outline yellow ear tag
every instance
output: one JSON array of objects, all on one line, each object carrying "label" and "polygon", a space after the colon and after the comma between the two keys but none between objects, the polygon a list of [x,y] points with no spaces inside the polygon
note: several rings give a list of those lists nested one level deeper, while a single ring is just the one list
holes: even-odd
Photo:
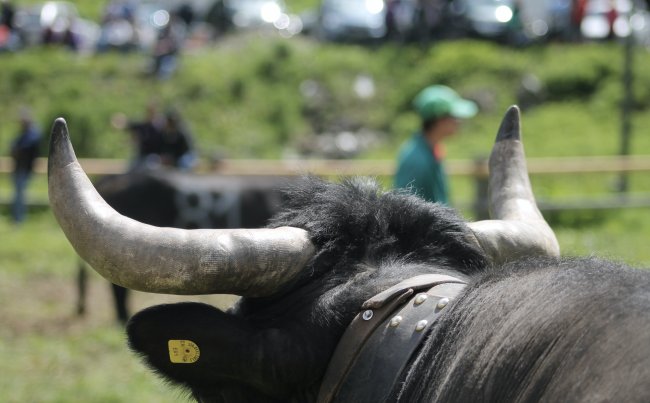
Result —
[{"label": "yellow ear tag", "polygon": [[199,359],[200,355],[200,351],[197,345],[191,341],[187,340],[169,340],[168,344],[171,363],[194,363]]}]

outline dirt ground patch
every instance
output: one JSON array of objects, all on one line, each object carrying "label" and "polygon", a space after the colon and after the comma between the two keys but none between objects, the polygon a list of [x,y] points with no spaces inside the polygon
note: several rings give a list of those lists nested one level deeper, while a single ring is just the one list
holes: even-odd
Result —
[{"label": "dirt ground patch", "polygon": [[[28,277],[5,274],[0,276],[0,337],[14,337],[29,333],[34,333],[46,336],[68,334],[78,334],[92,329],[110,325],[118,326],[110,284],[94,273],[90,273],[87,283],[85,310],[83,317],[77,314],[79,291],[75,278],[65,279],[57,277]],[[233,304],[237,297],[228,295],[181,296],[153,294],[132,291],[129,298],[129,309],[132,314],[149,306],[165,303],[171,303],[185,301],[194,301],[206,303],[224,309]]]}]

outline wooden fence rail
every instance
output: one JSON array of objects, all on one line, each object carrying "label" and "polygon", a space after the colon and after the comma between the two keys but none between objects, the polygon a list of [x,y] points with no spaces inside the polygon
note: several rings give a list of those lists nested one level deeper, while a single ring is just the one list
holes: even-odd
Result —
[{"label": "wooden fence rail", "polygon": [[[351,175],[392,175],[397,167],[394,160],[321,160],[317,159],[299,160],[260,160],[230,159],[215,164],[201,163],[197,169],[198,173],[215,172],[226,175],[291,176],[301,173],[310,172],[320,176]],[[617,157],[613,156],[601,157],[537,158],[531,158],[527,160],[529,175],[543,174],[606,173],[650,171],[650,155],[639,156]],[[126,172],[129,161],[116,159],[81,159],[79,161],[87,174],[94,175],[116,174]],[[469,176],[487,175],[487,162],[478,163],[471,160],[447,160],[446,169],[449,175]],[[35,173],[47,173],[47,158],[38,158],[35,163]],[[10,172],[12,168],[11,158],[0,157],[0,173]]]},{"label": "wooden fence rail", "polygon": [[[308,172],[320,176],[375,175],[380,176],[391,175],[395,172],[396,164],[394,160],[254,160],[233,159],[212,163],[201,163],[196,169],[197,174],[217,173],[223,175],[293,176]],[[529,175],[536,175],[641,172],[650,172],[650,155],[621,157],[612,156],[602,157],[532,158],[527,160]],[[563,199],[537,200],[541,210],[583,209],[596,209],[650,206],[650,194],[643,193],[618,195],[614,194],[582,196],[571,196]],[[473,202],[465,201],[460,207],[474,209],[479,217],[484,218],[487,204],[486,200],[488,167],[487,161],[457,160],[447,160],[446,170],[450,176],[471,176],[476,179],[477,197]],[[127,171],[129,161],[113,159],[78,159],[86,174],[93,175],[120,174]],[[35,172],[40,174],[47,173],[47,158],[38,158],[35,163]],[[10,158],[0,157],[0,173],[11,173],[12,163]],[[28,198],[29,204],[46,205],[48,201],[35,198]],[[0,204],[9,202],[3,197]]]}]

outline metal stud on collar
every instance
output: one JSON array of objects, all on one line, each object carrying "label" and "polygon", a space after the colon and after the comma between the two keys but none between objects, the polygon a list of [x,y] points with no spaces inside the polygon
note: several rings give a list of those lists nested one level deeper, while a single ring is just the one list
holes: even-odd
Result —
[{"label": "metal stud on collar", "polygon": [[371,319],[373,319],[372,318],[374,314],[372,310],[367,310],[363,313],[362,318],[367,321]]},{"label": "metal stud on collar", "polygon": [[416,325],[415,329],[416,331],[420,331],[424,329],[427,326],[428,322],[427,320],[420,320]]},{"label": "metal stud on collar", "polygon": [[422,304],[424,302],[428,299],[428,295],[426,294],[419,294],[415,299],[415,304],[418,305]]},{"label": "metal stud on collar", "polygon": [[400,316],[394,316],[389,323],[390,328],[391,327],[395,327],[400,324],[403,318]]},{"label": "metal stud on collar", "polygon": [[439,300],[436,306],[439,309],[443,309],[449,302],[449,298],[446,298],[446,297]]}]

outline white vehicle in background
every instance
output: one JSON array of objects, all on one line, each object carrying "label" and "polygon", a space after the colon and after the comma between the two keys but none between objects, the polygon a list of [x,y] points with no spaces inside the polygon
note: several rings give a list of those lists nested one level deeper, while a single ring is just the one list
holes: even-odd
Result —
[{"label": "white vehicle in background", "polygon": [[650,46],[650,16],[646,7],[646,3],[642,1],[637,2],[630,0],[590,0],[587,4],[585,10],[585,14],[582,20],[580,28],[581,34],[586,38],[590,39],[623,38],[632,34],[637,42],[645,46]]},{"label": "white vehicle in background", "polygon": [[455,26],[469,33],[483,37],[490,38],[504,38],[509,32],[513,30],[513,19],[515,16],[515,8],[514,1],[510,0],[454,0],[450,6],[450,12]]},{"label": "white vehicle in background", "polygon": [[216,0],[208,10],[205,18],[207,23],[213,26],[217,32],[224,33],[232,29],[245,30],[260,29],[266,31],[272,31],[277,30],[282,37],[289,38],[301,32],[304,26],[300,17],[292,13],[291,9],[281,0]]},{"label": "white vehicle in background", "polygon": [[521,8],[520,13],[521,23],[524,35],[529,39],[533,41],[544,40],[564,33],[568,34],[571,22],[571,14],[573,5],[571,0],[523,0],[519,3]]},{"label": "white vehicle in background", "polygon": [[98,46],[99,51],[107,50],[112,48],[126,50],[138,49],[148,51],[152,49],[158,38],[160,30],[170,22],[172,6],[168,1],[148,0],[143,1],[112,1],[107,5],[102,22],[102,31]]},{"label": "white vehicle in background", "polygon": [[315,34],[323,39],[335,41],[376,39],[384,37],[387,33],[386,18],[387,7],[383,0],[323,0],[320,7],[319,17],[315,31]]},{"label": "white vehicle in background", "polygon": [[91,52],[94,48],[96,42],[99,37],[100,29],[97,23],[80,18],[74,3],[60,1],[47,2],[19,3],[13,24],[18,31],[21,39],[21,46],[31,46],[41,44],[47,29],[51,29],[56,34],[61,34],[69,30],[74,35],[79,52]]}]

